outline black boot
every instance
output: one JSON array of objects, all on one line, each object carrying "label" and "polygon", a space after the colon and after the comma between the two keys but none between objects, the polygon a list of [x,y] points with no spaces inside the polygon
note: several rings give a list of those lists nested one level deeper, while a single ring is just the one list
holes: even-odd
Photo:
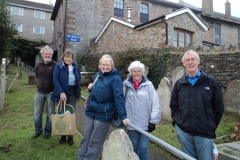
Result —
[{"label": "black boot", "polygon": [[61,136],[61,138],[59,142],[60,144],[64,144],[66,141],[66,136]]},{"label": "black boot", "polygon": [[69,145],[73,145],[74,144],[73,137],[74,136],[68,136],[68,143]]}]

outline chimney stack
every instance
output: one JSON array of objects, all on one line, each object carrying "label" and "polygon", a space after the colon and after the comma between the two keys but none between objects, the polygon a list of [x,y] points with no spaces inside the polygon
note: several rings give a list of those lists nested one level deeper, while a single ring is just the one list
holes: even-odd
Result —
[{"label": "chimney stack", "polygon": [[128,14],[127,21],[131,22],[131,7],[127,7]]},{"label": "chimney stack", "polygon": [[227,1],[225,4],[225,18],[227,19],[231,19],[231,5],[229,1],[228,3],[228,0]]},{"label": "chimney stack", "polygon": [[213,0],[202,0],[202,11],[204,14],[208,14],[213,15]]}]

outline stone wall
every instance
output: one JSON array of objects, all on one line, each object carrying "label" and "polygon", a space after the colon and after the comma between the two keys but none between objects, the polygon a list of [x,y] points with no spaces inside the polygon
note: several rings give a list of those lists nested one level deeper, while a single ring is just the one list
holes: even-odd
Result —
[{"label": "stone wall", "polygon": [[[201,47],[196,47],[192,49],[196,51],[199,53],[201,60],[200,64],[200,68],[205,70],[206,71],[211,75],[215,77],[223,88],[226,88],[227,84],[232,81],[238,79],[240,79],[240,48],[231,48],[228,50],[217,50],[213,48],[211,50],[207,51],[203,51]],[[172,72],[176,67],[181,66],[182,66],[181,60],[183,55],[189,48],[169,48],[169,51],[168,60],[166,64],[165,72],[164,76],[167,77],[172,83]],[[83,56],[81,60],[81,63],[85,66],[90,66],[97,69],[96,70],[97,72],[98,68],[98,62],[102,54],[88,54],[84,56]],[[121,68],[122,74],[125,75],[129,64],[126,64],[126,68],[125,69]],[[149,52],[146,48],[146,53],[147,51],[150,55],[153,51],[155,52],[155,50],[154,50],[149,49]],[[115,54],[122,54],[119,52]],[[113,55],[113,60],[114,58],[114,53],[112,53]],[[117,64],[119,62],[115,62],[117,66]],[[124,59],[124,57],[121,58]]]},{"label": "stone wall", "polygon": [[165,24],[163,23],[159,23],[150,27],[144,29],[138,30],[129,27],[114,21],[110,24],[110,25],[107,30],[96,45],[96,49],[90,49],[97,53],[112,52],[118,52],[123,50],[127,50],[129,48],[148,48],[152,47],[154,48],[158,48],[160,43],[164,42],[164,46],[166,41]]}]

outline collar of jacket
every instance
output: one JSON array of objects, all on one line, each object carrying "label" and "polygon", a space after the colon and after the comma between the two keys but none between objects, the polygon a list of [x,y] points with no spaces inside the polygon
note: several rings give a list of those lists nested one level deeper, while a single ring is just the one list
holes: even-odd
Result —
[{"label": "collar of jacket", "polygon": [[[142,83],[146,82],[147,78],[144,76],[142,76],[142,79],[139,85],[139,87]],[[128,80],[132,85],[134,82],[132,76],[129,75]]]},{"label": "collar of jacket", "polygon": [[45,64],[44,61],[44,59],[42,62],[43,64],[48,65],[54,62],[53,61],[52,59],[49,63]]},{"label": "collar of jacket", "polygon": [[[201,74],[199,78],[195,84],[197,84],[205,78],[206,78],[208,74],[207,75],[206,71],[202,70],[198,70],[202,73]],[[180,84],[190,84],[187,79],[186,74],[185,72],[182,77],[180,79]]]}]

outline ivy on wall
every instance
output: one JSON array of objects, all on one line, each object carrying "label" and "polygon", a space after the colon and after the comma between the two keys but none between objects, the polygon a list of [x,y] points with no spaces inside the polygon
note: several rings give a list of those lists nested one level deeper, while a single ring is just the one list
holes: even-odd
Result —
[{"label": "ivy on wall", "polygon": [[[128,72],[127,70],[131,62],[138,60],[144,64],[148,69],[148,76],[147,74],[148,79],[152,82],[155,88],[157,88],[160,81],[164,76],[165,70],[166,62],[169,61],[167,56],[169,52],[167,48],[159,49],[152,49],[154,48],[146,49],[140,49],[132,48],[125,51],[114,53],[105,53],[111,55],[114,60],[115,66],[118,70],[119,69],[122,74],[124,79],[126,79]],[[104,54],[86,54],[79,56],[76,58],[79,65],[85,67],[87,71],[92,72],[97,72],[98,70],[98,62],[101,57]]]}]

